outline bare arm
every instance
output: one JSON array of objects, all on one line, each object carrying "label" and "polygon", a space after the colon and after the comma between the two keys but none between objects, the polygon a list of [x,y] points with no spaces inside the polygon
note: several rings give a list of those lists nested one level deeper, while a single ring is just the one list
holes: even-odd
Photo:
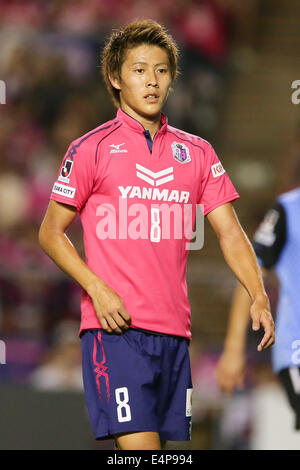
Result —
[{"label": "bare arm", "polygon": [[248,293],[239,282],[235,290],[230,312],[228,326],[224,344],[224,348],[217,365],[216,374],[216,378],[220,389],[231,395],[236,387],[242,388],[244,384],[246,361],[246,338],[250,315],[251,299]]},{"label": "bare arm", "polygon": [[[253,330],[258,330],[261,323],[265,333],[257,349],[260,351],[267,348],[275,342],[275,332],[274,323],[270,311],[269,302],[264,289],[262,277],[262,271],[258,265],[254,251],[247,237],[241,227],[231,205],[225,204],[223,208],[221,216],[212,213],[212,226],[216,229],[225,259],[239,280],[234,296],[229,318],[229,323],[223,352],[217,366],[216,375],[217,381],[221,389],[231,394],[236,386],[243,387],[245,364],[246,333],[251,314]],[[228,233],[223,235],[224,231]],[[223,227],[219,228],[222,223]]]},{"label": "bare arm", "polygon": [[93,302],[96,313],[103,328],[107,331],[121,333],[123,329],[127,329],[130,322],[130,317],[125,308],[123,301],[113,289],[112,289],[91,270],[80,256],[75,248],[67,236],[65,232],[72,223],[76,215],[76,210],[74,207],[51,200],[39,231],[39,243],[45,252],[58,266],[62,270],[76,281],[90,296]]},{"label": "bare arm", "polygon": [[[248,293],[242,285],[238,283],[234,293],[230,312],[227,332],[225,340],[224,347],[227,350],[233,350],[240,353],[245,352],[247,331],[249,319],[251,304],[251,299]],[[263,339],[258,346],[258,350],[263,350]],[[263,276],[267,273],[262,267],[261,271]]]},{"label": "bare arm", "polygon": [[237,352],[242,352],[245,350],[246,342],[246,337],[247,329],[249,322],[250,315],[251,299],[248,293],[240,283],[239,283],[236,288],[234,295],[230,312],[227,333],[224,346],[226,348],[234,350]]},{"label": "bare arm", "polygon": [[[216,233],[225,259],[227,263],[250,296],[250,315],[252,319],[252,329],[257,330],[263,325],[265,334],[262,340],[258,346],[259,351],[272,345],[275,341],[274,324],[270,310],[269,300],[266,294],[263,283],[261,271],[257,261],[256,256],[251,244],[241,226],[231,204],[224,204],[207,215],[208,219]],[[246,297],[242,297],[240,292],[240,297],[239,301],[246,305]],[[242,325],[236,326],[235,321],[231,329],[239,329]],[[241,338],[241,331],[238,331],[237,338]],[[249,308],[246,312],[249,313]]]}]

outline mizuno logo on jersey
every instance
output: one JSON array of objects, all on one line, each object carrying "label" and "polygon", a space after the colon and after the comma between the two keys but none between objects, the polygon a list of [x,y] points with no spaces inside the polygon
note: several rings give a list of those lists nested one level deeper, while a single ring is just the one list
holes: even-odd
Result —
[{"label": "mizuno logo on jersey", "polygon": [[126,149],[120,149],[121,146],[125,145],[125,143],[120,143],[122,144],[112,144],[108,146],[112,147],[112,150],[110,150],[110,154],[115,153],[126,153],[129,151]]},{"label": "mizuno logo on jersey", "polygon": [[148,169],[137,163],[136,164],[136,169],[137,169],[136,173],[137,177],[147,182],[153,186],[158,186],[170,181],[174,180],[173,170],[173,166],[166,169],[162,170],[158,172],[154,172]]},{"label": "mizuno logo on jersey", "polygon": [[189,199],[189,192],[187,191],[172,190],[166,189],[150,188],[135,186],[128,186],[124,187],[122,186],[118,186],[119,191],[120,190],[122,198],[133,198],[144,199],[173,202],[184,203],[188,203]]}]

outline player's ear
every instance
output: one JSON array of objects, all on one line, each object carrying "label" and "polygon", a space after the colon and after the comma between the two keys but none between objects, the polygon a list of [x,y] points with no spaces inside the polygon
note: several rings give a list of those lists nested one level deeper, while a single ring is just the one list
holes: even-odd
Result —
[{"label": "player's ear", "polygon": [[117,90],[121,90],[121,81],[118,75],[117,74],[115,75],[109,75],[109,79],[113,87],[117,89]]}]

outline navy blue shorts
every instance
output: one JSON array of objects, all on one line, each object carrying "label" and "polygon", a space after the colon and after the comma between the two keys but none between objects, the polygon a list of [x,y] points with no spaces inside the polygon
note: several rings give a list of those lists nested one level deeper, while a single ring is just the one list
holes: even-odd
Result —
[{"label": "navy blue shorts", "polygon": [[92,428],[96,439],[104,439],[113,438],[114,434],[132,432],[144,432],[148,431],[157,432],[162,440],[187,441],[191,439],[191,415],[192,387],[189,351],[189,341],[185,338],[147,333],[130,328],[122,334],[107,333],[103,330],[87,330],[81,335],[83,380],[87,405]]}]

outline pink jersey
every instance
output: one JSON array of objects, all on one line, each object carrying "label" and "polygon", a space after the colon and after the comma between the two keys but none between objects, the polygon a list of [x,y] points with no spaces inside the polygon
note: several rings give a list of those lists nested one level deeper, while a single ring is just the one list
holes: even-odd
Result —
[{"label": "pink jersey", "polygon": [[[239,196],[210,144],[201,138],[182,131],[168,125],[167,118],[162,114],[160,128],[152,141],[150,134],[138,121],[119,109],[116,118],[91,131],[71,144],[63,160],[57,180],[54,184],[50,199],[75,206],[79,212],[83,228],[86,262],[95,273],[120,295],[132,320],[131,327],[191,338],[190,325],[190,314],[186,278],[186,268],[188,252],[186,245],[190,238],[184,229],[185,220],[184,213],[191,213],[186,209],[202,203],[204,216],[219,206],[235,199]],[[81,307],[82,314],[80,330],[101,327],[89,295],[83,289]],[[195,209],[191,221],[195,220]]]}]

